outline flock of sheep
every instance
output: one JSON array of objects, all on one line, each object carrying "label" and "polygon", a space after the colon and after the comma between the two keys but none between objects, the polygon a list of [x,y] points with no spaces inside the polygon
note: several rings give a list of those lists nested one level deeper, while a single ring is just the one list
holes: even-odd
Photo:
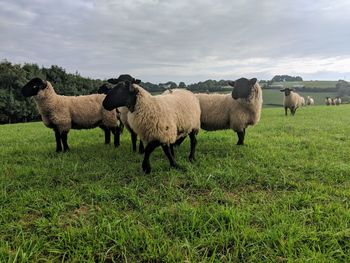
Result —
[{"label": "flock of sheep", "polygon": [[[161,146],[172,167],[179,168],[175,158],[174,147],[180,145],[188,135],[190,139],[190,146],[189,162],[195,161],[196,136],[201,129],[209,131],[231,129],[237,133],[238,139],[237,145],[244,145],[246,128],[250,125],[255,125],[260,119],[262,104],[262,91],[256,78],[249,79],[241,78],[235,81],[228,81],[232,89],[231,94],[219,94],[193,93],[184,89],[167,90],[159,95],[152,95],[140,86],[141,81],[127,74],[107,80],[109,84],[105,84],[100,87],[97,94],[77,96],[63,96],[56,93],[51,83],[38,78],[33,78],[22,89],[22,94],[26,97],[33,97],[43,121],[46,126],[54,130],[56,142],[56,152],[68,151],[68,133],[70,129],[88,129],[98,127],[104,130],[106,144],[110,143],[111,132],[114,136],[114,144],[117,148],[120,143],[120,135],[124,126],[130,132],[133,152],[137,147],[137,137],[140,136],[139,153],[144,154],[142,168],[145,173],[151,173],[150,156],[156,147]],[[307,105],[314,105],[314,99],[309,96],[305,99],[291,89],[286,88],[281,90],[284,94],[284,107],[286,116],[288,108],[293,116],[299,107]],[[326,105],[340,105],[342,100],[338,97],[333,99],[326,97]]]},{"label": "flock of sheep", "polygon": [[110,88],[104,84],[99,90],[99,94],[95,94],[79,96],[63,96],[56,93],[51,83],[38,78],[33,78],[22,89],[22,94],[26,97],[33,97],[43,121],[46,126],[54,130],[56,142],[56,151],[68,151],[67,135],[70,129],[86,129],[100,127],[105,131],[105,143],[110,143],[110,132],[114,133],[114,144],[118,147],[120,134],[124,125],[130,131],[132,140],[132,147],[135,152],[137,136],[141,137],[139,151],[145,155],[141,167],[145,173],[151,173],[150,156],[156,147],[161,146],[172,167],[179,167],[175,159],[174,146],[179,145],[188,135],[190,139],[190,150],[189,159],[192,163],[195,159],[195,148],[197,143],[196,136],[201,128],[210,131],[230,129],[237,133],[238,139],[237,145],[243,145],[247,126],[256,124],[260,119],[262,104],[262,91],[256,78],[251,79],[241,78],[235,81],[230,81],[228,85],[232,86],[232,94],[194,94],[188,90],[180,89],[167,90],[161,95],[152,95],[140,86],[141,81],[129,75],[120,75],[117,79],[108,79],[109,83],[115,85]]},{"label": "flock of sheep", "polygon": [[[288,113],[288,109],[290,110],[291,114],[291,115],[295,115],[296,110],[300,107],[305,106],[310,106],[315,104],[314,99],[308,95],[306,99],[297,93],[292,90],[294,89],[286,88],[279,91],[284,92],[284,96],[283,105],[285,110],[285,114],[287,117]],[[342,102],[340,97],[333,98],[327,97],[326,97],[325,101],[326,105],[340,105]]]}]

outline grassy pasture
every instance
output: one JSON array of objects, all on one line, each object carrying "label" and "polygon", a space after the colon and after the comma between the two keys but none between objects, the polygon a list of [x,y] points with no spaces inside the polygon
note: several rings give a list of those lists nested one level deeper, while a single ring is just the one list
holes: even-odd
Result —
[{"label": "grassy pasture", "polygon": [[201,132],[198,137],[197,160],[193,165],[188,163],[189,143],[187,139],[176,151],[178,161],[186,171],[171,170],[160,148],[151,156],[152,172],[149,176],[141,173],[142,156],[131,152],[129,134],[125,130],[119,150],[109,145],[103,145],[103,133],[98,129],[83,131],[70,131],[69,138],[71,152],[64,154],[56,154],[53,132],[39,123],[20,124],[0,126],[0,262],[121,262],[162,262],[285,262],[289,261],[306,262],[350,262],[350,113],[350,104],[337,107],[316,106],[299,109],[294,117],[285,117],[282,108],[264,108],[260,124],[247,130],[246,146],[241,147],[235,146],[236,138],[231,131],[211,132]]}]

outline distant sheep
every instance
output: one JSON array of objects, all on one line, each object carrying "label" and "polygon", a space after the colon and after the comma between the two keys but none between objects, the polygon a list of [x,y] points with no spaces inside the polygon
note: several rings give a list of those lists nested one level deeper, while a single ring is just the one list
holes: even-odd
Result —
[{"label": "distant sheep", "polygon": [[335,104],[339,106],[342,102],[340,97],[336,97],[335,100]]},{"label": "distant sheep", "polygon": [[335,98],[331,98],[331,105],[336,105]]},{"label": "distant sheep", "polygon": [[69,148],[67,141],[68,133],[70,129],[87,129],[94,128],[98,126],[105,130],[108,128],[117,134],[118,120],[116,111],[109,112],[103,109],[102,105],[105,95],[101,94],[95,94],[80,96],[63,96],[56,93],[50,82],[38,78],[34,78],[22,88],[22,93],[24,97],[33,97],[45,126],[54,130],[56,141],[56,152],[62,151],[62,143],[63,145],[63,150],[68,152]]},{"label": "distant sheep", "polygon": [[243,145],[245,137],[245,129],[250,125],[255,125],[260,119],[262,104],[262,91],[258,83],[256,78],[251,79],[241,78],[235,81],[230,81],[229,84],[233,89],[231,94],[207,94],[201,93],[195,95],[199,100],[201,108],[201,128],[209,131],[231,129],[237,133],[238,139],[237,145]]},{"label": "distant sheep", "polygon": [[330,97],[326,97],[325,102],[327,106],[330,106],[332,103],[332,99]]},{"label": "distant sheep", "polygon": [[309,106],[314,105],[314,99],[312,97],[308,96],[307,95],[306,104],[307,105]]},{"label": "distant sheep", "polygon": [[301,96],[297,93],[292,90],[293,89],[286,88],[279,91],[284,92],[284,98],[283,103],[285,111],[285,115],[287,116],[288,115],[287,110],[290,109],[291,115],[294,116],[297,109],[300,105]]},{"label": "distant sheep", "polygon": [[103,102],[103,106],[108,110],[112,110],[119,107],[127,106],[129,111],[128,116],[128,121],[131,127],[146,145],[142,168],[145,173],[150,173],[151,169],[149,158],[154,149],[161,145],[172,167],[178,167],[175,159],[171,151],[171,146],[184,137],[189,135],[191,142],[191,149],[189,159],[192,162],[195,158],[196,135],[199,131],[200,127],[200,106],[197,98],[190,91],[177,89],[168,94],[153,96],[140,86],[129,82],[119,82],[108,94]]},{"label": "distant sheep", "polygon": [[305,106],[305,98],[304,97],[300,97],[300,102],[299,103],[300,107]]}]

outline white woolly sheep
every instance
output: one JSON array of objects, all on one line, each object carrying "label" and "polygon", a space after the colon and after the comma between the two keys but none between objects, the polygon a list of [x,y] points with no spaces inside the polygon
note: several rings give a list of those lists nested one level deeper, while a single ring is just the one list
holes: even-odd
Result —
[{"label": "white woolly sheep", "polygon": [[327,106],[330,106],[332,103],[332,99],[330,97],[326,97],[325,102]]},{"label": "white woolly sheep", "polygon": [[335,104],[339,106],[341,103],[341,98],[340,97],[336,97],[335,100]]},{"label": "white woolly sheep", "polygon": [[[116,111],[106,111],[102,106],[102,102],[105,97],[105,94],[95,94],[79,96],[63,96],[56,93],[50,82],[38,78],[34,78],[22,88],[22,93],[24,97],[33,97],[45,126],[54,130],[56,141],[56,152],[62,151],[62,143],[63,145],[63,150],[68,152],[69,148],[67,141],[67,136],[70,129],[89,129],[99,126],[103,129],[111,129],[113,133],[118,134],[118,120]],[[119,145],[119,140],[115,144]]]},{"label": "white woolly sheep", "polygon": [[293,89],[286,88],[279,91],[284,92],[284,98],[283,103],[285,111],[285,115],[287,116],[288,115],[287,110],[290,109],[291,115],[294,116],[296,111],[299,106],[300,102],[300,98],[301,96],[297,93],[293,91]]},{"label": "white woolly sheep", "polygon": [[307,95],[306,105],[310,106],[313,105],[314,105],[314,99],[312,97],[308,96]]},{"label": "white woolly sheep", "polygon": [[336,105],[335,98],[331,98],[331,105]]},{"label": "white woolly sheep", "polygon": [[299,103],[300,107],[305,106],[305,98],[304,97],[300,97],[300,102]]},{"label": "white woolly sheep", "polygon": [[146,145],[142,166],[144,173],[150,173],[151,169],[149,158],[154,149],[161,146],[172,167],[179,167],[176,162],[175,158],[171,151],[171,145],[189,135],[191,143],[191,149],[189,157],[189,161],[194,161],[195,157],[196,135],[200,128],[200,107],[198,99],[190,91],[177,89],[171,93],[153,96],[139,85],[128,82],[119,82],[108,94],[103,102],[103,106],[108,110],[112,110],[118,107],[127,106],[129,111],[128,116],[128,121],[131,127]]},{"label": "white woolly sheep", "polygon": [[235,81],[230,81],[228,84],[234,88],[231,94],[203,94],[205,93],[195,94],[199,100],[201,108],[201,128],[208,131],[231,129],[237,133],[238,139],[237,145],[244,145],[245,129],[250,125],[255,125],[260,119],[262,104],[262,91],[258,83],[256,78],[251,79],[249,80],[245,78],[241,78]]}]

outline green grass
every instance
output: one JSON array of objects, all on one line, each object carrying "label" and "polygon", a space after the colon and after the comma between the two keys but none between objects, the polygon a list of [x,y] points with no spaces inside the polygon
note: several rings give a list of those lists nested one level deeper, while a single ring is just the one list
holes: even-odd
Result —
[{"label": "green grass", "polygon": [[273,82],[273,85],[284,85],[282,86],[287,87],[291,88],[295,85],[302,85],[306,87],[307,88],[335,88],[338,81],[321,81],[315,80],[317,81],[295,81],[277,82]]},{"label": "green grass", "polygon": [[39,123],[0,126],[0,262],[118,262],[122,261],[133,262],[293,262],[350,262],[350,125],[350,104],[337,107],[316,106],[299,109],[294,117],[285,117],[282,108],[265,108],[259,125],[247,129],[246,146],[240,147],[235,145],[236,139],[232,131],[212,132],[200,132],[198,138],[197,161],[192,165],[186,160],[190,149],[187,140],[176,151],[178,161],[187,171],[171,170],[161,150],[157,149],[151,157],[152,173],[148,176],[141,172],[142,155],[132,154],[128,132],[124,132],[119,150],[103,144],[103,133],[98,129],[86,131],[70,131],[69,138],[71,152],[64,154],[56,154],[53,132]]},{"label": "green grass", "polygon": [[[266,89],[264,90],[263,91],[263,102],[264,106],[281,106],[283,105],[283,101],[284,93],[280,92],[279,90],[271,89]],[[326,92],[321,92],[323,93],[317,92],[297,92],[306,99],[307,96],[311,96],[315,101],[315,105],[325,105],[325,99],[327,96],[330,97],[336,97],[338,93]]]}]

